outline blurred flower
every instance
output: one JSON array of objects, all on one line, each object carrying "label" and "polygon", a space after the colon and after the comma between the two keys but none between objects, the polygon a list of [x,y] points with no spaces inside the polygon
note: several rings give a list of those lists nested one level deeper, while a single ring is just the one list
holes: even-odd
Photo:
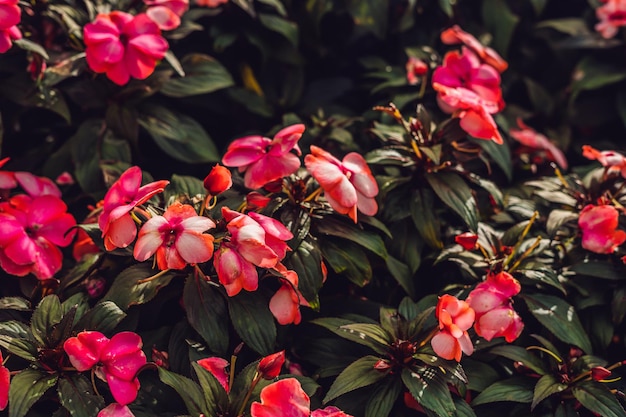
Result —
[{"label": "blurred flower", "polygon": [[100,411],[96,417],[135,417],[134,415],[126,405],[122,405],[117,403],[113,403],[108,406]]},{"label": "blurred flower", "polygon": [[147,16],[158,25],[161,30],[172,30],[180,26],[181,21],[180,18],[189,8],[189,0],[144,0],[144,2],[148,7],[146,11]]},{"label": "blurred flower", "polygon": [[626,239],[626,232],[621,230],[617,230],[619,213],[615,207],[608,205],[595,206],[589,203],[581,212],[579,217],[578,224],[582,232],[582,247],[587,250],[601,254],[606,254],[613,253]]},{"label": "blurred flower", "polygon": [[15,172],[14,175],[18,183],[30,197],[37,197],[45,195],[50,195],[61,198],[62,194],[56,184],[49,178],[36,176],[28,172]]},{"label": "blurred flower", "polygon": [[21,11],[18,0],[0,0],[0,53],[4,53],[11,48],[13,40],[22,39],[22,34],[16,25],[21,21]]},{"label": "blurred flower", "polygon": [[143,262],[156,253],[156,259],[159,269],[183,269],[189,264],[196,264],[208,261],[213,255],[213,245],[214,239],[212,235],[202,233],[215,227],[215,223],[207,217],[199,216],[191,205],[174,202],[165,212],[162,216],[155,216],[148,220],[141,228],[135,245],[133,254],[136,260]]},{"label": "blurred flower", "polygon": [[230,171],[222,165],[216,164],[205,178],[203,182],[204,188],[212,195],[218,195],[232,187],[232,175]]},{"label": "blurred flower", "polygon": [[4,361],[1,350],[0,353],[0,411],[4,410],[8,406],[10,383],[10,372],[3,364]]},{"label": "blurred flower", "polygon": [[509,131],[510,135],[522,145],[533,150],[546,150],[548,159],[557,163],[562,169],[567,169],[568,165],[567,160],[561,150],[545,136],[539,133],[525,124],[520,118],[517,118],[517,122],[519,129],[511,128]]},{"label": "blurred flower", "polygon": [[500,73],[504,72],[508,66],[507,62],[494,50],[481,44],[474,36],[462,30],[458,25],[454,25],[441,33],[441,39],[444,44],[452,45],[461,43],[468,47],[473,52],[485,63],[496,69]]},{"label": "blurred flower", "polygon": [[70,173],[66,171],[65,171],[59,175],[55,180],[54,182],[59,185],[71,185],[75,184],[75,180],[74,179]]},{"label": "blurred flower", "polygon": [[469,134],[477,138],[486,139],[491,140],[498,144],[502,144],[503,140],[498,130],[498,128],[491,114],[498,111],[497,105],[493,102],[484,100],[474,92],[462,87],[452,88],[437,83],[433,83],[433,88],[439,93],[438,98],[446,105],[447,111],[454,112],[460,119],[460,127]]},{"label": "blurred flower", "polygon": [[356,224],[357,220],[357,209],[364,214],[371,216],[377,213],[378,207],[375,198],[378,193],[378,186],[367,163],[361,155],[355,152],[348,153],[341,162],[328,152],[318,147],[311,145],[311,154],[306,156],[304,161],[307,169],[318,182],[324,191],[325,198],[334,210],[341,214],[347,214]]},{"label": "blurred flower", "polygon": [[294,378],[287,378],[275,382],[265,387],[261,390],[260,397],[261,403],[257,402],[253,402],[250,409],[251,417],[310,417],[310,400],[307,394],[303,391],[299,382]]},{"label": "blurred flower", "polygon": [[470,232],[466,232],[455,236],[455,243],[460,245],[466,250],[472,250],[476,248],[476,244],[478,240],[478,236],[474,233]]},{"label": "blurred flower", "polygon": [[94,21],[85,25],[84,30],[84,40],[86,47],[86,58],[88,66],[96,73],[105,73],[110,80],[119,85],[125,85],[131,77],[139,79],[146,79],[154,71],[157,61],[163,59],[168,49],[168,43],[161,35],[161,31],[156,23],[151,20],[145,13],[134,16],[120,11],[115,11],[108,14],[98,14]]},{"label": "blurred flower", "polygon": [[[0,190],[9,190],[17,187],[17,182],[14,173],[10,171],[0,171]],[[8,157],[0,160],[0,169],[11,159]]]},{"label": "blurred flower", "polygon": [[217,357],[209,357],[197,361],[198,365],[210,372],[217,380],[227,393],[229,393],[229,374],[226,368],[229,366],[229,362],[223,358]]},{"label": "blurred flower", "polygon": [[308,306],[308,302],[304,298],[298,289],[298,276],[296,272],[291,270],[287,270],[285,266],[278,262],[275,269],[283,275],[284,279],[281,279],[281,286],[275,294],[270,298],[269,309],[279,324],[284,325],[293,323],[298,325],[301,320],[300,305]]},{"label": "blurred flower", "polygon": [[142,173],[139,167],[135,166],[126,170],[110,188],[104,198],[103,209],[98,221],[104,240],[106,250],[112,250],[117,247],[124,248],[133,242],[137,234],[137,229],[130,213],[134,208],[144,203],[157,194],[162,192],[169,182],[165,180],[157,181],[141,186]]},{"label": "blurred flower", "polygon": [[229,0],[195,0],[195,3],[199,6],[203,7],[214,8],[219,6],[222,4],[228,3]]},{"label": "blurred flower", "polygon": [[453,296],[446,294],[439,298],[436,310],[436,316],[439,321],[439,332],[435,334],[431,340],[431,345],[435,353],[443,359],[460,361],[462,354],[471,355],[474,349],[472,342],[467,331],[471,327],[474,322],[475,315],[474,311],[467,302],[459,300]]},{"label": "blurred flower", "polygon": [[282,178],[295,172],[300,166],[300,159],[290,151],[295,148],[297,155],[302,154],[297,144],[305,129],[304,124],[297,124],[282,129],[271,139],[259,135],[249,136],[234,140],[229,146],[222,160],[223,164],[230,167],[238,167],[240,173],[245,172],[244,179],[245,186],[251,189],[257,189],[272,181]]},{"label": "blurred flower", "polygon": [[263,379],[270,380],[276,378],[280,373],[283,365],[285,361],[285,352],[283,349],[282,351],[263,357],[260,361],[257,367],[257,370]]},{"label": "blurred flower", "polygon": [[405,66],[406,70],[407,77],[407,81],[410,85],[414,85],[418,84],[420,77],[424,76],[428,72],[429,68],[427,64],[422,60],[413,56],[409,56]]},{"label": "blurred flower", "polygon": [[21,193],[13,197],[6,202],[0,204],[0,222],[2,229],[0,236],[0,266],[10,274],[20,276],[32,273],[40,280],[52,278],[61,268],[63,255],[57,246],[69,246],[76,232],[72,229],[76,224],[74,217],[67,212],[67,206],[60,198],[50,195],[45,195],[33,198]]},{"label": "blurred flower", "polygon": [[607,151],[600,151],[588,145],[583,145],[582,150],[582,155],[586,158],[592,160],[597,160],[602,166],[606,168],[609,173],[620,173],[624,179],[626,176],[626,157],[620,153],[611,150]]},{"label": "blurred flower", "polygon": [[85,289],[89,297],[93,299],[100,297],[104,292],[105,287],[106,289],[106,280],[101,277],[94,277],[88,279],[85,284]]},{"label": "blurred flower", "polygon": [[10,49],[14,40],[18,40],[22,38],[22,34],[20,30],[17,26],[13,26],[5,29],[0,28],[0,53],[4,53]]},{"label": "blurred flower", "polygon": [[327,408],[315,410],[311,413],[311,417],[352,417],[351,415],[347,414],[341,410],[336,407],[332,406],[328,406]]},{"label": "blurred flower", "polygon": [[601,36],[607,39],[614,37],[617,33],[619,28],[626,25],[626,0],[603,0],[604,4],[596,9],[596,16],[600,22],[595,25],[595,30],[601,34]]}]

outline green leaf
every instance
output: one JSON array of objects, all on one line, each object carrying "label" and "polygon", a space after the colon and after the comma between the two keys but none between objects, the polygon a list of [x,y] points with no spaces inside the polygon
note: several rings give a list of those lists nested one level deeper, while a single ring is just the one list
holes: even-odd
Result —
[{"label": "green leaf", "polygon": [[336,273],[344,275],[353,283],[361,287],[365,286],[372,278],[373,273],[368,259],[364,252],[357,245],[347,242],[340,246],[330,241],[323,241],[321,245],[322,254],[329,265]]},{"label": "green leaf", "polygon": [[21,297],[4,297],[0,299],[0,310],[4,309],[8,310],[25,311],[30,311],[31,309],[29,301]]},{"label": "green leaf", "polygon": [[544,368],[543,362],[536,356],[532,354],[522,347],[510,345],[492,347],[489,352],[509,359],[521,363],[526,367],[541,375],[548,373]]},{"label": "green leaf", "polygon": [[191,275],[186,279],[183,294],[183,299],[189,324],[199,333],[208,345],[210,350],[223,356],[226,352],[229,344],[228,317],[226,303],[222,294],[217,288],[202,279],[198,279]]},{"label": "green leaf", "polygon": [[298,289],[307,301],[312,302],[316,299],[317,295],[323,284],[322,258],[322,254],[316,239],[308,234],[301,242],[299,246],[289,253],[284,263],[288,269],[294,270],[298,275]]},{"label": "green leaf", "polygon": [[139,117],[139,123],[152,137],[160,148],[168,155],[180,161],[190,163],[202,163],[220,160],[219,154],[213,142],[201,125],[190,117],[164,107],[150,104],[141,106]]},{"label": "green leaf", "polygon": [[203,185],[203,181],[195,177],[175,174],[173,174],[170,180],[170,183],[164,193],[165,201],[169,201],[173,197],[177,197],[181,195],[184,195],[191,198],[197,195],[206,195],[207,192]]},{"label": "green leaf", "polygon": [[381,236],[376,233],[364,230],[353,224],[330,217],[326,217],[323,221],[316,223],[316,228],[320,233],[332,236],[340,237],[351,241],[371,251],[386,260],[387,255],[387,251]]},{"label": "green leaf", "polygon": [[52,374],[32,369],[26,369],[12,377],[9,390],[9,417],[22,417],[26,415],[30,409],[43,395],[46,391],[57,383],[58,378],[58,374]]},{"label": "green leaf", "polygon": [[400,378],[394,377],[386,380],[378,384],[369,398],[365,407],[365,417],[388,417],[392,410],[395,403],[402,392],[402,384]]},{"label": "green leaf", "polygon": [[535,25],[535,29],[545,28],[549,28],[568,35],[573,36],[587,35],[591,33],[586,22],[583,18],[571,17],[569,18],[563,18],[544,20]]},{"label": "green leaf", "polygon": [[113,301],[100,301],[80,319],[75,328],[79,330],[96,330],[109,335],[126,315]]},{"label": "green leaf", "polygon": [[498,381],[488,387],[483,391],[472,401],[471,405],[474,406],[496,402],[506,401],[524,403],[531,403],[533,399],[533,394],[534,384],[532,380],[524,377],[513,377],[500,381]]},{"label": "green leaf", "polygon": [[452,5],[454,0],[438,0],[439,6],[442,11],[450,18],[452,18],[454,14],[453,9],[453,5]]},{"label": "green leaf", "polygon": [[477,417],[474,411],[468,403],[464,400],[455,396],[453,399],[455,406],[456,410],[454,416],[457,417]]},{"label": "green leaf", "polygon": [[470,141],[481,147],[483,151],[489,155],[493,160],[502,170],[509,181],[512,181],[513,171],[513,166],[509,146],[506,141],[502,144],[498,144],[492,141],[488,140],[470,138]]},{"label": "green leaf", "polygon": [[213,57],[204,54],[194,53],[185,56],[181,62],[185,75],[179,78],[171,78],[164,84],[160,91],[164,94],[171,97],[185,97],[194,95],[205,94],[233,86],[234,81],[231,75],[225,67]]},{"label": "green leaf", "polygon": [[476,202],[470,188],[464,180],[456,174],[447,172],[439,172],[435,173],[426,173],[426,178],[433,190],[444,203],[458,214],[465,222],[472,231],[476,231],[478,226],[478,216]]},{"label": "green leaf", "polygon": [[575,75],[573,83],[571,85],[571,93],[570,102],[574,102],[579,94],[584,91],[594,90],[621,82],[626,78],[626,73],[617,66],[600,60],[590,55],[582,59],[577,66],[574,73]]},{"label": "green leaf", "polygon": [[[312,320],[311,322],[326,328],[342,338],[355,342],[368,347],[381,355],[385,355],[391,342],[390,335],[379,326],[375,324],[357,323],[351,320],[341,318],[329,317]],[[356,331],[354,326],[366,326],[367,333]]]},{"label": "green leaf", "polygon": [[556,393],[561,392],[568,388],[568,385],[557,381],[556,377],[551,374],[544,375],[538,380],[534,390],[533,399],[531,406],[531,411],[542,401],[551,395]]},{"label": "green leaf", "polygon": [[592,349],[590,341],[585,331],[582,326],[574,308],[564,300],[554,296],[542,294],[528,294],[522,296],[528,307],[537,320],[557,337],[564,342],[572,344],[579,347],[586,353],[592,353]]},{"label": "green leaf", "polygon": [[185,72],[179,60],[178,59],[171,50],[168,50],[165,55],[165,59],[179,76],[183,77],[185,76]]},{"label": "green leaf", "polygon": [[270,14],[259,13],[258,17],[262,25],[268,29],[277,33],[285,37],[294,47],[298,47],[299,34],[298,25],[295,23],[278,16]]},{"label": "green leaf", "polygon": [[[61,282],[57,290],[60,294],[65,289],[82,280],[87,277],[88,274],[97,268],[99,264],[103,259],[103,254],[97,253],[99,254],[90,254],[83,256],[80,262],[79,262],[61,278]],[[91,234],[97,234],[101,241],[101,231],[97,224],[91,224],[93,230]]]},{"label": "green leaf", "polygon": [[347,6],[348,12],[352,15],[355,26],[365,32],[370,32],[380,39],[384,39],[387,33],[387,27],[389,4],[389,0],[347,0]]},{"label": "green leaf", "polygon": [[[41,346],[47,346],[49,341],[47,336],[52,332],[52,327],[60,322],[62,318],[62,308],[61,303],[57,295],[52,294],[43,298],[34,311],[31,320],[31,330],[34,338],[38,341]],[[56,346],[48,346],[52,348]]]},{"label": "green leaf", "polygon": [[222,386],[212,373],[202,367],[193,361],[192,366],[200,384],[203,393],[207,411],[209,416],[222,415],[222,410],[227,409],[228,401],[228,397],[226,392]]},{"label": "green leaf", "polygon": [[137,120],[138,116],[137,110],[133,107],[132,107],[113,102],[107,107],[105,119],[107,126],[114,132],[122,138],[125,138],[135,144],[138,139],[139,129],[139,125]]},{"label": "green leaf", "polygon": [[82,190],[88,193],[93,193],[102,191],[104,187],[99,163],[99,159],[97,150],[99,149],[98,141],[104,122],[100,119],[86,119],[79,127],[75,134],[69,140],[71,147],[72,160],[75,166],[74,172],[76,179]]},{"label": "green leaf", "polygon": [[26,324],[22,322],[14,320],[5,320],[0,322],[0,335],[8,336],[14,338],[28,338],[30,335],[30,327]]},{"label": "green leaf", "polygon": [[592,277],[610,280],[625,280],[626,278],[625,269],[621,263],[619,265],[609,261],[584,260],[571,266],[569,269],[575,273]]},{"label": "green leaf", "polygon": [[608,388],[601,384],[593,381],[585,381],[573,387],[572,392],[575,398],[586,408],[595,413],[604,417],[623,417],[626,412],[614,395],[610,392]]},{"label": "green leaf", "polygon": [[33,343],[33,342],[25,338],[18,338],[2,334],[0,336],[0,347],[2,347],[13,354],[30,362],[35,362],[38,355],[38,351],[37,347]]},{"label": "green leaf", "polygon": [[375,370],[374,366],[381,358],[369,355],[358,359],[346,367],[337,377],[331,386],[322,403],[326,403],[342,395],[360,388],[371,385],[386,377],[387,372]]},{"label": "green leaf", "polygon": [[20,48],[27,51],[35,53],[39,55],[47,61],[49,57],[46,51],[42,46],[37,43],[25,38],[20,38],[22,39],[17,39],[13,40],[13,43]]},{"label": "green leaf", "polygon": [[440,224],[435,213],[434,198],[432,191],[428,189],[420,189],[413,193],[410,203],[411,217],[419,233],[429,246],[434,249],[443,249],[443,244],[440,235]]},{"label": "green leaf", "polygon": [[162,367],[158,367],[159,378],[162,382],[175,390],[181,397],[190,415],[195,416],[202,414],[209,416],[214,414],[208,413],[207,408],[203,394],[199,385],[188,378],[169,371]]},{"label": "green leaf", "polygon": [[93,390],[91,382],[85,376],[80,374],[68,376],[59,380],[58,391],[59,398],[61,405],[67,409],[73,417],[95,417],[101,409],[105,407],[105,402],[102,396],[97,395]]},{"label": "green leaf", "polygon": [[404,368],[401,375],[403,383],[417,402],[424,407],[432,411],[440,417],[445,417],[452,416],[455,410],[455,406],[446,382],[441,375],[437,368],[431,367],[426,367],[419,370],[415,369]]},{"label": "green leaf", "polygon": [[485,25],[493,35],[493,46],[505,59],[514,32],[519,21],[519,17],[511,12],[505,0],[486,0],[482,2],[482,14]]},{"label": "green leaf", "polygon": [[413,275],[411,271],[407,265],[402,262],[391,256],[388,256],[386,260],[386,265],[389,272],[405,291],[409,296],[414,297],[415,295],[415,286],[413,280]]},{"label": "green leaf", "polygon": [[546,229],[547,233],[551,236],[555,236],[560,227],[565,224],[573,221],[578,219],[580,213],[573,212],[568,210],[554,209],[550,213],[546,222]]},{"label": "green leaf", "polygon": [[237,333],[248,346],[261,355],[268,355],[275,352],[275,344],[277,332],[273,316],[269,309],[267,300],[262,297],[257,293],[252,293],[245,291],[241,291],[238,295],[229,298],[228,305],[232,323]]}]

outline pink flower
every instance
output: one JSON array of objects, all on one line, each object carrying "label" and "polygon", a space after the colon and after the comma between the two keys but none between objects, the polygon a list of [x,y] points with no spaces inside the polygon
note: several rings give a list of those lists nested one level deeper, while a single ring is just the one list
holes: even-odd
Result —
[{"label": "pink flower", "polygon": [[272,199],[259,193],[255,191],[251,191],[246,196],[246,208],[250,210],[254,210],[263,208],[267,206]]},{"label": "pink flower", "polygon": [[28,172],[15,172],[14,174],[17,181],[27,194],[33,197],[37,197],[45,195],[50,195],[61,198],[61,192],[55,183],[49,178],[36,176]]},{"label": "pink flower", "polygon": [[67,212],[67,207],[61,199],[52,195],[48,195],[32,198],[23,194],[12,197],[8,202],[0,204],[0,223],[3,229],[0,235],[0,266],[10,274],[21,276],[32,273],[40,280],[51,278],[61,269],[62,261],[62,254],[57,246],[66,246],[70,244],[76,232],[71,230],[76,224],[74,217]]},{"label": "pink flower", "polygon": [[294,148],[299,156],[301,152],[297,144],[304,131],[305,127],[301,124],[297,124],[282,129],[275,135],[273,140],[262,136],[249,136],[235,140],[229,146],[227,151],[222,160],[223,164],[230,167],[238,167],[239,172],[245,172],[244,181],[245,186],[251,189],[259,188],[272,181],[277,180],[293,173],[300,167],[300,159],[290,151]]},{"label": "pink flower", "polygon": [[222,165],[216,164],[205,178],[203,182],[204,188],[212,195],[218,195],[231,188],[233,183],[232,182],[232,175],[230,171]]},{"label": "pink flower", "polygon": [[75,184],[75,180],[74,179],[70,173],[66,171],[64,171],[56,178],[54,182],[59,185],[71,185]]},{"label": "pink flower", "polygon": [[98,220],[106,250],[112,250],[117,247],[124,248],[133,242],[137,234],[137,230],[130,213],[134,208],[144,203],[157,194],[162,192],[169,182],[165,180],[157,181],[141,186],[142,173],[139,167],[134,166],[126,170],[111,187],[104,198],[103,210]]},{"label": "pink flower", "polygon": [[283,349],[282,351],[263,357],[258,364],[257,369],[262,378],[267,380],[271,380],[277,377],[280,373],[283,365],[285,361],[285,352]]},{"label": "pink flower", "polygon": [[[10,190],[17,187],[17,182],[14,173],[10,171],[0,171],[0,190]],[[0,169],[11,159],[7,157],[7,158],[0,160]]]},{"label": "pink flower", "polygon": [[212,235],[202,233],[207,230],[215,227],[215,223],[206,217],[198,216],[194,208],[189,205],[176,202],[166,210],[163,216],[155,216],[150,219],[141,227],[137,241],[134,248],[134,256],[136,260],[143,262],[156,253],[156,258],[159,269],[183,269],[189,264],[195,264],[208,261],[213,255],[213,243],[214,239]]},{"label": "pink flower", "polygon": [[113,403],[108,406],[100,411],[96,417],[135,417],[134,415],[126,405],[122,405],[117,403]]},{"label": "pink flower", "polygon": [[407,82],[411,85],[415,85],[419,82],[421,77],[428,73],[429,68],[427,64],[422,60],[416,57],[410,56],[407,61],[405,66],[407,75]]},{"label": "pink flower", "polygon": [[181,22],[180,17],[189,9],[189,0],[144,0],[144,3],[149,6],[146,12],[149,18],[153,20],[158,25],[161,30],[172,30],[178,27]]},{"label": "pink flower", "polygon": [[299,382],[294,378],[287,378],[275,382],[263,388],[260,394],[261,403],[256,402],[252,403],[250,411],[252,417],[310,417],[310,400],[307,394],[303,391]]},{"label": "pink flower", "polygon": [[503,140],[498,130],[498,128],[491,114],[498,111],[497,105],[493,102],[484,100],[474,92],[462,87],[452,88],[437,83],[433,83],[433,87],[439,94],[438,98],[461,119],[460,124],[461,128],[469,134],[477,138],[486,139],[491,140],[498,144],[502,144]]},{"label": "pink flower", "polygon": [[596,206],[589,204],[582,211],[579,217],[578,224],[582,232],[582,247],[587,250],[601,254],[606,254],[613,253],[626,239],[626,232],[621,230],[617,230],[619,213],[615,207],[607,205]]},{"label": "pink flower", "polygon": [[0,350],[0,411],[4,410],[7,407],[9,398],[10,378],[10,371],[3,365],[4,359]]},{"label": "pink flower", "polygon": [[591,375],[593,380],[596,381],[601,381],[609,377],[612,373],[610,370],[605,368],[601,366],[596,366],[591,369]]},{"label": "pink flower", "polygon": [[214,257],[214,266],[220,282],[225,288],[227,294],[231,297],[236,295],[243,289],[250,291],[255,291],[258,287],[258,274],[255,266],[240,255],[234,247],[230,243],[226,242],[221,244]]},{"label": "pink flower", "polygon": [[520,118],[517,118],[517,122],[519,129],[512,128],[509,132],[511,136],[523,145],[534,150],[543,150],[547,151],[549,160],[555,161],[562,169],[567,169],[568,165],[567,161],[562,151],[545,136],[539,133],[525,124]]},{"label": "pink flower", "polygon": [[624,179],[626,176],[626,157],[620,153],[611,150],[607,151],[600,151],[588,145],[583,145],[582,150],[582,155],[586,158],[592,160],[597,160],[602,166],[606,168],[608,173],[620,173]]},{"label": "pink flower", "polygon": [[607,39],[614,37],[616,35],[619,28],[626,25],[626,0],[609,0],[603,2],[606,3],[596,9],[596,16],[600,22],[595,25],[595,30],[601,34],[601,36]]},{"label": "pink flower", "polygon": [[355,152],[349,153],[340,161],[332,155],[322,149],[312,145],[310,154],[305,157],[305,165],[313,177],[317,180],[324,191],[325,197],[333,209],[341,214],[347,214],[356,224],[357,220],[357,209],[364,214],[372,216],[376,213],[378,208],[375,198],[378,193],[378,186],[367,164],[362,156]]},{"label": "pink flower", "polygon": [[276,265],[276,271],[282,274],[284,278],[281,281],[281,286],[278,290],[272,297],[268,307],[280,325],[285,325],[293,323],[298,325],[301,320],[300,305],[308,306],[308,302],[304,298],[298,289],[298,276],[296,272],[291,270],[287,270],[285,266],[280,263]]},{"label": "pink flower", "polygon": [[460,361],[462,354],[471,355],[474,349],[472,342],[467,331],[471,327],[474,322],[475,315],[474,311],[467,302],[459,300],[455,297],[447,294],[440,297],[436,309],[436,316],[439,320],[439,331],[431,340],[431,345],[435,353],[443,359]]},{"label": "pink flower", "polygon": [[462,30],[458,25],[455,25],[441,33],[441,39],[444,44],[452,45],[461,43],[468,47],[473,52],[485,63],[496,69],[500,73],[504,72],[508,66],[507,62],[494,50],[481,44],[474,36]]},{"label": "pink flower", "polygon": [[13,41],[18,40],[22,38],[22,34],[17,26],[13,26],[6,29],[0,29],[0,53],[3,53],[9,50],[12,46]]},{"label": "pink flower", "polygon": [[102,333],[94,331],[80,332],[76,337],[71,337],[64,342],[64,349],[67,354],[72,365],[79,371],[85,371],[96,366],[96,375],[107,382],[115,400],[122,406],[135,401],[140,385],[136,375],[147,362],[146,357],[142,350],[142,339],[134,332],[122,332],[115,335],[109,340]]},{"label": "pink flower", "polygon": [[0,53],[3,53],[7,51],[11,48],[13,40],[21,39],[22,37],[21,31],[15,26],[21,21],[21,10],[18,4],[18,0],[0,0]]},{"label": "pink flower", "polygon": [[323,409],[314,410],[311,414],[311,417],[353,417],[334,406],[330,406]]},{"label": "pink flower", "polygon": [[229,374],[226,368],[229,366],[229,362],[223,358],[217,357],[209,357],[197,361],[198,365],[210,372],[218,381],[227,393],[229,393]]},{"label": "pink flower", "polygon": [[513,308],[509,302],[494,308],[478,316],[474,325],[475,333],[490,342],[495,337],[504,337],[507,342],[510,343],[517,339],[521,333],[524,327],[521,318]]},{"label": "pink flower", "polygon": [[145,14],[133,16],[127,13],[119,11],[115,11],[108,14],[98,14],[94,22],[84,25],[84,40],[86,47],[86,59],[90,68],[97,73],[106,73],[107,77],[116,84],[121,85],[127,84],[130,78],[145,79],[154,71],[157,61],[162,60],[168,49],[167,41],[162,37],[158,25]]},{"label": "pink flower", "polygon": [[211,8],[215,8],[221,5],[222,4],[228,3],[229,0],[197,0],[195,1],[198,6]]}]

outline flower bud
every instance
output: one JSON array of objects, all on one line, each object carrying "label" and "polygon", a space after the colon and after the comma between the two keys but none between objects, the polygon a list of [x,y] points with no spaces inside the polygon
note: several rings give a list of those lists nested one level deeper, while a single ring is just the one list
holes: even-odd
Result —
[{"label": "flower bud", "polygon": [[218,195],[232,187],[232,178],[230,170],[227,168],[218,164],[216,164],[205,178],[203,183],[206,190],[212,195]]},{"label": "flower bud", "polygon": [[418,77],[422,77],[428,72],[429,68],[427,64],[422,60],[418,58],[414,57],[409,57],[406,66],[407,80],[409,84],[414,85],[418,83],[419,81]]},{"label": "flower bud", "polygon": [[374,369],[378,371],[386,371],[391,368],[391,366],[388,361],[384,360],[385,359],[381,359],[377,361],[374,366]]},{"label": "flower bud", "polygon": [[596,366],[591,369],[591,376],[594,381],[600,381],[605,379],[611,375],[611,371],[605,368],[600,366]]},{"label": "flower bud", "polygon": [[478,238],[476,234],[470,232],[466,232],[455,236],[455,243],[460,245],[466,250],[470,250],[475,249]]},{"label": "flower bud", "polygon": [[266,207],[271,200],[270,198],[263,195],[257,192],[253,191],[246,195],[246,205],[249,210],[254,210]]},{"label": "flower bud", "polygon": [[261,359],[257,369],[259,373],[263,379],[270,380],[276,378],[280,373],[282,366],[285,361],[285,350],[269,355]]}]

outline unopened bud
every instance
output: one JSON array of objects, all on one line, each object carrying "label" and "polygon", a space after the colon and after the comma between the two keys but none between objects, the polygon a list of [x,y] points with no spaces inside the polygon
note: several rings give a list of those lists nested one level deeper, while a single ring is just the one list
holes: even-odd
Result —
[{"label": "unopened bud", "polygon": [[227,168],[218,164],[216,164],[205,178],[203,183],[206,190],[212,195],[218,195],[232,187],[232,178],[230,170]]},{"label": "unopened bud", "polygon": [[470,232],[466,232],[455,236],[455,243],[460,245],[466,250],[470,250],[475,249],[478,238],[476,234]]},{"label": "unopened bud", "polygon": [[605,379],[611,375],[611,371],[605,368],[600,366],[596,366],[591,369],[591,376],[594,381],[600,381]]},{"label": "unopened bud", "polygon": [[269,355],[261,359],[257,369],[262,378],[269,380],[276,378],[280,373],[283,365],[285,361],[285,350]]}]

